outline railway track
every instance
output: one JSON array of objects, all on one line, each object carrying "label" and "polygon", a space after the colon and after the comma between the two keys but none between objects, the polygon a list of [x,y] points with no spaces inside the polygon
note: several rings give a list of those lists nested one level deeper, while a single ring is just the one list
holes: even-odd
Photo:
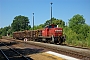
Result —
[{"label": "railway track", "polygon": [[84,60],[90,60],[90,51],[88,51],[88,52],[83,50],[83,49],[78,50],[77,48],[68,47],[64,46],[61,46],[57,45],[59,46],[56,45],[43,43],[35,42],[26,42],[29,44],[35,45],[41,47],[49,49],[51,51],[57,52],[61,54],[63,54],[77,58]]},{"label": "railway track", "polygon": [[5,46],[3,47],[8,49],[8,51],[3,50],[5,49],[0,49],[1,53],[2,53],[6,60],[34,60],[32,59],[27,57],[21,54],[13,48],[10,47],[5,44],[6,43],[0,42],[0,45],[3,46]]},{"label": "railway track", "polygon": [[[90,50],[81,48],[68,47],[66,46],[56,45],[44,43],[36,42],[27,42],[25,43],[29,44],[41,47],[48,49],[51,51],[57,52],[61,54],[63,54],[77,58],[81,59],[82,60],[90,60]],[[89,51],[84,51],[84,50],[88,50]],[[22,43],[24,43],[23,41]],[[21,43],[21,42],[20,41],[20,43]]]},{"label": "railway track", "polygon": [[[90,48],[86,47],[74,46],[72,45],[62,44],[59,46],[65,46],[77,48],[90,50]],[[12,41],[16,41],[18,39],[8,38],[10,37],[6,38],[8,37],[3,37],[3,39],[12,40]],[[58,45],[60,44],[56,44],[54,45]]]}]

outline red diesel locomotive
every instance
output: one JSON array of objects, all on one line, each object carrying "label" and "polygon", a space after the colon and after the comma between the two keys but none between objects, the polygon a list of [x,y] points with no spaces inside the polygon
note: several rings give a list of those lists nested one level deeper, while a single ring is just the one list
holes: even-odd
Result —
[{"label": "red diesel locomotive", "polygon": [[63,28],[58,28],[57,25],[52,24],[47,26],[43,29],[37,30],[29,30],[16,32],[13,33],[13,38],[16,39],[14,38],[19,39],[26,39],[27,38],[29,40],[36,41],[40,41],[41,43],[41,41],[49,43],[53,43],[58,44],[56,43],[61,44],[66,41],[64,40],[66,39],[64,34],[63,36]]}]

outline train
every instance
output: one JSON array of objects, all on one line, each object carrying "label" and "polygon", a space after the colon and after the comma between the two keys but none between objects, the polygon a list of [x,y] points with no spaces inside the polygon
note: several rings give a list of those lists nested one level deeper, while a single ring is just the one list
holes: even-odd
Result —
[{"label": "train", "polygon": [[63,33],[63,28],[59,28],[58,25],[53,24],[45,26],[45,28],[41,29],[33,30],[29,30],[21,31],[13,32],[13,38],[16,39],[23,39],[23,40],[27,39],[29,41],[33,41],[44,42],[48,43],[61,44],[64,42],[65,42],[66,38],[66,37]]}]

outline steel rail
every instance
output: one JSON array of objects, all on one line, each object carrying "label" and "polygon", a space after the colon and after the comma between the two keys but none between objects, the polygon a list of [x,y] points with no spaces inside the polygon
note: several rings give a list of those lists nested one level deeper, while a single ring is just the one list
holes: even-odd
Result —
[{"label": "steel rail", "polygon": [[9,59],[4,52],[0,49],[1,52],[7,60],[9,60]]},{"label": "steel rail", "polygon": [[34,60],[30,58],[30,59],[16,51],[16,50],[8,46],[3,43],[1,44],[3,44],[8,48],[10,49],[21,56],[27,60]]},{"label": "steel rail", "polygon": [[[1,50],[3,49],[0,49],[1,52],[7,60],[9,60],[9,59],[6,54]],[[0,41],[0,43],[1,43],[1,42]]]}]

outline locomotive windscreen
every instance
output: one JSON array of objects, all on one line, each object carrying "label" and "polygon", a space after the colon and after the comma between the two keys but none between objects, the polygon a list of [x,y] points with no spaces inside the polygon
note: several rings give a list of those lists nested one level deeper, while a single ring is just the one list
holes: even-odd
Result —
[{"label": "locomotive windscreen", "polygon": [[49,25],[48,28],[57,28],[57,25]]}]

